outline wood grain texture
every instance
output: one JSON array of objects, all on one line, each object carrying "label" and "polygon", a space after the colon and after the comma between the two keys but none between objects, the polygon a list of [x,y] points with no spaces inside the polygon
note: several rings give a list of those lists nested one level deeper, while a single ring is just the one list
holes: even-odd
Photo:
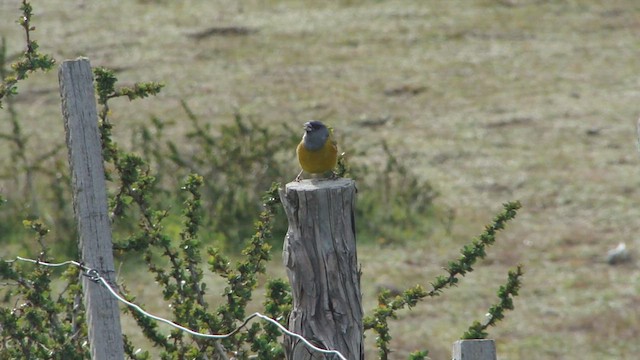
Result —
[{"label": "wood grain texture", "polygon": [[[72,179],[74,211],[78,227],[79,246],[82,262],[87,266],[97,270],[110,284],[114,283],[114,267],[110,221],[108,215],[106,190],[102,152],[98,127],[98,120],[93,83],[93,75],[89,61],[84,59],[63,62],[59,70],[59,79],[63,113]],[[105,288],[83,276],[82,281],[92,359],[124,359],[124,352],[119,313],[118,302]]]},{"label": "wood grain texture", "polygon": [[[289,319],[289,330],[299,333],[316,345],[320,347],[339,351],[350,360],[359,360],[364,358],[363,348],[362,301],[360,289],[360,274],[357,261],[354,209],[356,190],[354,181],[349,179],[335,180],[305,180],[287,184],[284,190],[280,189],[280,195],[289,223],[283,251],[283,260],[292,287],[293,309]],[[287,337],[284,342],[288,359],[293,360],[330,358],[311,352],[301,343]]]},{"label": "wood grain texture", "polygon": [[454,343],[453,348],[453,360],[496,360],[497,357],[495,344],[494,340],[486,339],[480,339],[476,340],[459,340]]}]

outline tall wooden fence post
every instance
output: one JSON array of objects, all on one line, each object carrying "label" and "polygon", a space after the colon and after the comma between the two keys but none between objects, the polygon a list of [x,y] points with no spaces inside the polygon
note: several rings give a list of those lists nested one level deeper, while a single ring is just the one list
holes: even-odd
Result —
[{"label": "tall wooden fence post", "polygon": [[[59,71],[59,78],[62,106],[73,186],[73,201],[79,236],[79,248],[82,260],[86,266],[97,270],[109,283],[113,283],[115,277],[110,221],[108,215],[106,189],[103,160],[100,140],[92,70],[88,58],[62,62]],[[117,301],[104,286],[94,283],[86,276],[82,281],[91,355],[93,360],[112,359],[124,359],[124,352],[118,305]]]},{"label": "tall wooden fence post", "polygon": [[[360,360],[364,358],[363,343],[362,302],[360,288],[360,275],[357,260],[354,215],[356,189],[354,180],[349,179],[331,180],[306,180],[287,184],[284,190],[280,189],[280,195],[289,223],[283,251],[283,260],[292,287],[293,309],[289,319],[289,330],[298,333],[318,347],[338,351],[349,360]],[[292,360],[333,358],[312,351],[295,339],[285,336],[285,351],[287,359]]]},{"label": "tall wooden fence post", "polygon": [[453,360],[495,360],[497,359],[495,343],[494,340],[486,339],[479,339],[475,340],[459,340],[454,343],[453,348]]}]

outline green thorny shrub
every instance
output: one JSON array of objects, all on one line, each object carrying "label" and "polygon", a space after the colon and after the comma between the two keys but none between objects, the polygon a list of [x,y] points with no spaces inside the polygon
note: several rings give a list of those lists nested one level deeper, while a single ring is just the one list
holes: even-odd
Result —
[{"label": "green thorny shrub", "polygon": [[[31,21],[33,14],[33,10],[28,1],[23,0],[21,8],[22,14],[18,21],[21,27],[25,30],[26,38],[26,49],[22,55],[11,66],[11,71],[7,72],[3,69],[2,75],[0,79],[0,108],[2,108],[2,98],[17,94],[17,83],[22,80],[28,78],[29,74],[39,70],[50,70],[56,62],[50,55],[42,54],[38,51],[39,46],[36,41],[31,39],[31,32],[37,29],[32,25]],[[5,42],[3,38],[1,62],[4,65],[6,61],[6,55]]]},{"label": "green thorny shrub", "polygon": [[[55,277],[52,268],[48,267],[9,261],[0,261],[0,276],[5,282],[2,291],[4,303],[12,302],[12,307],[0,306],[0,359],[90,359],[89,348],[87,344],[87,327],[81,289],[79,267],[68,267],[63,274],[64,288],[56,292],[52,283]],[[42,248],[37,260],[48,261],[48,249],[44,242],[44,238],[49,231],[40,221],[25,221],[25,226],[35,232],[37,241]]]},{"label": "green thorny shrub", "polygon": [[[191,126],[180,142],[171,127],[178,122],[153,117],[150,125],[141,125],[134,135],[137,150],[157,168],[158,183],[166,185],[191,173],[201,174],[207,180],[203,186],[203,196],[210,201],[203,205],[206,215],[204,227],[209,228],[207,243],[212,241],[236,251],[239,243],[234,239],[250,237],[250,224],[259,211],[259,195],[275,179],[282,182],[291,181],[297,169],[290,160],[295,156],[295,147],[300,140],[301,132],[286,126],[274,129],[263,122],[243,116],[239,111],[235,111],[233,123],[214,128],[194,114],[186,102],[182,100],[181,105]],[[413,174],[406,164],[402,163],[383,141],[384,169],[377,169],[357,161],[368,157],[349,148],[347,141],[339,141],[339,147],[343,154],[339,160],[337,172],[339,176],[353,177],[358,180],[359,196],[356,206],[356,219],[366,219],[358,223],[360,241],[369,242],[373,240],[384,245],[400,243],[407,240],[427,237],[434,222],[440,215],[434,205],[437,194],[430,183]],[[286,231],[284,214],[278,210],[274,233],[275,243],[280,243]],[[176,143],[189,144],[189,148],[179,147]],[[348,165],[345,154],[350,154]],[[166,133],[173,134],[167,139]]]},{"label": "green thorny shrub", "polygon": [[[228,333],[246,317],[246,308],[257,285],[257,277],[265,272],[265,263],[269,260],[271,247],[267,241],[271,237],[278,200],[277,185],[273,185],[262,200],[262,209],[254,226],[255,232],[244,245],[241,259],[232,264],[219,248],[207,247],[208,270],[227,281],[221,300],[213,307],[207,301],[201,250],[204,245],[201,236],[205,222],[202,190],[224,196],[220,189],[208,189],[202,175],[186,174],[182,183],[182,212],[177,241],[165,225],[174,218],[156,195],[173,193],[169,190],[159,191],[159,178],[153,175],[147,162],[140,156],[121,150],[111,138],[113,125],[109,118],[109,100],[116,97],[141,98],[158,93],[163,85],[152,82],[116,89],[116,78],[110,70],[94,69],[100,107],[100,125],[107,178],[113,187],[109,205],[114,224],[123,223],[129,227],[138,219],[127,238],[115,242],[114,248],[120,253],[133,254],[141,252],[149,270],[154,276],[173,312],[173,320],[195,330],[210,333]],[[87,335],[78,268],[70,268],[62,275],[63,290],[52,290],[52,268],[0,261],[0,276],[8,282],[2,291],[5,303],[13,303],[13,308],[0,307],[0,359],[29,358],[88,359]],[[244,331],[222,341],[197,339],[174,329],[168,336],[159,330],[156,323],[136,312],[131,312],[144,334],[159,351],[162,359],[201,358],[247,358],[254,355],[261,359],[280,359],[283,355],[279,331],[271,324],[254,323]],[[457,284],[460,277],[471,271],[476,260],[485,256],[485,247],[494,243],[496,232],[515,216],[519,203],[508,203],[485,232],[462,249],[462,257],[447,266],[448,276],[437,277],[429,292],[418,285],[393,298],[386,291],[379,295],[379,305],[365,319],[365,330],[375,330],[380,359],[388,359],[390,337],[387,322],[401,309],[414,306],[423,298],[436,296],[446,288]],[[184,103],[183,106],[194,126],[194,132],[189,135],[211,155],[238,156],[249,164],[265,164],[263,159],[254,158],[248,147],[257,141],[253,137],[238,139],[238,135],[250,136],[258,127],[257,136],[264,136],[267,129],[236,115],[235,124],[223,129],[220,137],[210,135],[208,125],[202,125]],[[409,210],[429,215],[435,193],[428,184],[417,182],[383,144],[389,158],[386,171],[374,184],[384,184],[380,190],[387,198],[405,200],[418,196],[422,201]],[[489,320],[484,323],[475,322],[462,337],[475,338],[486,336],[486,329],[502,319],[505,310],[513,309],[512,297],[517,295],[522,271],[520,267],[509,273],[509,280],[498,292],[500,303],[491,307]],[[267,282],[264,313],[284,324],[291,309],[291,299],[288,284],[280,279]],[[40,250],[39,261],[49,261],[50,252],[44,241],[48,230],[42,222],[31,218],[23,223],[36,233]],[[208,164],[206,159],[180,154],[175,145],[168,141],[171,164],[183,164],[183,170]],[[403,220],[403,225],[410,228],[415,217],[402,216],[402,206],[393,206],[372,215],[383,221]],[[125,353],[132,359],[150,359],[149,352],[135,350],[134,345],[125,336]],[[21,23],[27,32],[32,30],[30,5],[25,1],[23,5],[24,19]],[[342,158],[339,165],[341,174],[349,171],[356,176],[366,168],[350,168]],[[7,94],[15,93],[15,82],[5,77],[2,83]],[[374,199],[365,199],[365,212],[376,208]],[[160,150],[159,142],[148,141],[146,155],[152,149]],[[426,350],[411,354],[411,359],[425,358]],[[262,155],[270,158],[272,147],[260,148]],[[210,175],[228,165],[216,162]],[[372,192],[361,189],[360,199]],[[228,188],[237,179],[229,178]],[[293,145],[297,135],[289,135]],[[122,284],[120,290],[127,294],[126,286]],[[154,158],[160,167],[160,154]],[[135,300],[134,295],[124,295],[130,300]],[[155,120],[156,129],[163,123]],[[246,186],[255,190],[260,185]],[[400,236],[387,233],[382,236]],[[403,193],[406,188],[414,189]]]},{"label": "green thorny shrub", "polygon": [[[521,206],[519,202],[504,203],[504,210],[495,217],[492,223],[486,226],[484,232],[461,249],[461,255],[457,261],[450,261],[445,269],[448,275],[444,276],[438,276],[431,285],[431,290],[427,291],[423,286],[417,285],[392,298],[389,290],[383,290],[378,297],[378,307],[374,309],[372,314],[364,318],[364,330],[372,329],[377,334],[376,343],[380,359],[387,360],[391,351],[389,345],[391,338],[388,325],[388,318],[394,319],[398,310],[415,306],[419,300],[440,295],[444,289],[459,284],[459,278],[474,270],[473,266],[477,260],[486,257],[486,247],[494,244],[497,232],[503,229],[508,221],[512,220]],[[504,311],[513,309],[512,297],[517,295],[520,287],[520,278],[523,274],[520,264],[515,270],[510,271],[506,285],[500,287],[498,293],[500,303],[489,308],[489,320],[483,324],[475,322],[461,338],[468,339],[478,339],[487,337],[486,329],[504,318]],[[415,360],[426,358],[428,351],[419,351],[410,355],[410,359]]]},{"label": "green thorny shrub", "polygon": [[[165,134],[171,131],[170,126],[176,122],[153,117],[150,126],[142,125],[134,135],[134,143],[145,158],[150,160],[158,175],[158,183],[166,186],[191,173],[201,174],[206,180],[202,188],[203,195],[208,201],[203,204],[203,209],[206,214],[203,225],[209,230],[204,241],[236,252],[241,249],[242,244],[236,240],[251,236],[251,224],[260,211],[260,199],[258,195],[270,186],[273,180],[289,181],[284,174],[292,170],[286,160],[287,149],[295,148],[295,142],[289,131],[285,128],[281,131],[275,130],[252,119],[247,119],[236,110],[232,124],[225,124],[214,129],[211,123],[204,122],[191,110],[186,102],[182,100],[181,105],[186,115],[190,127],[184,135],[184,140],[177,140],[175,133],[169,138],[165,138]],[[286,228],[282,226],[273,230],[282,239]]]},{"label": "green thorny shrub", "polygon": [[[243,257],[233,266],[229,260],[219,249],[212,247],[207,248],[209,270],[225,279],[227,286],[222,295],[224,300],[212,310],[205,299],[207,288],[203,278],[200,231],[203,222],[201,189],[205,183],[203,176],[190,174],[181,188],[188,194],[183,204],[183,222],[177,243],[168,235],[163,222],[169,215],[169,211],[156,208],[152,200],[156,191],[157,179],[152,175],[146,162],[140,157],[120,150],[110,136],[113,126],[109,119],[108,100],[122,95],[131,98],[143,97],[157,93],[162,86],[156,83],[142,83],[130,88],[115,89],[116,79],[113,72],[99,68],[95,70],[98,102],[102,107],[99,113],[104,158],[108,165],[107,179],[117,184],[115,193],[110,202],[110,207],[115,221],[128,218],[137,213],[139,230],[123,241],[115,242],[114,249],[124,252],[142,251],[149,270],[163,289],[164,299],[171,304],[174,321],[190,328],[209,333],[230,333],[247,316],[246,307],[257,284],[257,277],[266,271],[265,264],[270,258],[270,246],[267,241],[271,236],[272,221],[278,201],[277,192],[278,184],[274,184],[263,199],[263,209],[255,226],[255,232],[242,251]],[[258,354],[261,359],[275,359],[282,358],[283,349],[278,342],[279,334],[272,325],[253,323],[246,332],[238,332],[233,336],[220,341],[200,339],[185,335],[180,330],[173,330],[168,338],[158,330],[156,323],[136,312],[131,312],[146,337],[156,346],[160,348],[162,359],[205,358],[212,356],[223,359],[233,357],[244,360],[251,353]],[[267,315],[284,322],[287,317],[291,302],[287,284],[280,279],[267,282],[267,299],[264,304]],[[130,341],[125,336],[126,352],[130,358],[144,359],[150,356],[147,352],[136,353]],[[132,296],[127,296],[132,302],[136,299]]]},{"label": "green thorny shrub", "polygon": [[[19,117],[14,98],[18,93],[18,84],[34,72],[51,70],[55,63],[51,56],[40,53],[38,45],[31,33],[37,29],[32,25],[33,11],[31,6],[27,1],[23,1],[21,8],[22,13],[18,21],[25,34],[26,46],[24,51],[11,55],[8,50],[6,41],[3,37],[0,44],[0,109],[5,109],[8,115],[7,130],[0,130],[0,139],[3,143],[3,151],[7,159],[0,168],[0,180],[5,183],[1,190],[9,192],[13,195],[7,198],[8,202],[0,222],[0,238],[8,239],[12,234],[21,233],[21,219],[35,219],[42,216],[41,201],[38,197],[37,182],[42,181],[48,183],[43,187],[48,189],[48,212],[54,214],[69,214],[71,209],[67,202],[61,199],[66,195],[64,187],[65,177],[58,171],[64,164],[64,160],[58,156],[65,144],[57,144],[49,148],[39,146],[38,153],[28,151],[31,147],[30,136],[23,128]],[[73,232],[69,217],[56,218],[56,230],[67,235]],[[52,249],[54,253],[69,254],[68,250]]]}]

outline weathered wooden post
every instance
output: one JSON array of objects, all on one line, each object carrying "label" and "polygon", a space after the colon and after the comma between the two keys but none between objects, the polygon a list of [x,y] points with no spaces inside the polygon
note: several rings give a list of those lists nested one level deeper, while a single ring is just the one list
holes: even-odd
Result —
[{"label": "weathered wooden post", "polygon": [[[114,268],[110,221],[108,216],[106,188],[100,139],[98,129],[98,120],[93,83],[93,76],[90,64],[87,58],[63,62],[59,70],[59,78],[62,106],[73,186],[73,201],[79,236],[79,247],[82,260],[86,266],[97,270],[109,283],[113,283],[115,273]],[[87,277],[83,277],[82,285],[87,316],[89,342],[92,360],[113,359],[124,359],[124,352],[118,305],[117,301],[104,286],[94,283]]]},{"label": "weathered wooden post", "polygon": [[453,360],[496,360],[497,357],[495,344],[494,340],[486,339],[479,339],[475,340],[459,340],[454,343],[453,348]]},{"label": "weathered wooden post", "polygon": [[[280,189],[280,195],[289,223],[283,251],[283,260],[292,287],[293,309],[289,319],[289,330],[300,334],[320,348],[338,351],[349,360],[360,360],[364,358],[363,345],[362,303],[360,288],[360,274],[357,261],[354,212],[356,190],[354,181],[350,179],[331,180],[306,180],[288,183],[284,190]],[[285,336],[286,357],[290,360],[313,359],[333,359],[333,357],[311,352],[304,344]]]}]

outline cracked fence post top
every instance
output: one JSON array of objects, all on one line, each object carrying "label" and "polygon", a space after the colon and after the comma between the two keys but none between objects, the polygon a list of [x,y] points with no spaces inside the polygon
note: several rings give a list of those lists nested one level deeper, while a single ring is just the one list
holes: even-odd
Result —
[{"label": "cracked fence post top", "polygon": [[[357,259],[354,211],[356,192],[355,181],[342,178],[329,180],[305,180],[289,183],[279,192],[289,224],[283,250],[283,260],[292,289],[293,306],[288,325],[289,330],[299,333],[319,347],[338,351],[350,360],[361,360],[364,356],[363,347],[362,298],[360,288],[360,274]],[[288,360],[313,359],[326,359],[325,355],[315,354],[294,339],[285,338],[285,352]]]}]

